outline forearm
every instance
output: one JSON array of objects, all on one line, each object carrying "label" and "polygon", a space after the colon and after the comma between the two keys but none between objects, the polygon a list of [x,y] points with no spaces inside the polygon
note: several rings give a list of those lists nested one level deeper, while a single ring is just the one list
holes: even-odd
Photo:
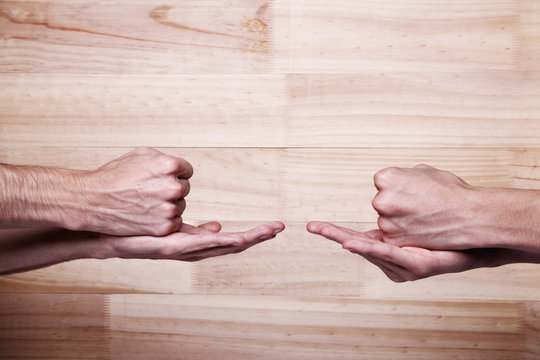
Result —
[{"label": "forearm", "polygon": [[84,193],[84,185],[82,181],[82,171],[25,166],[0,165],[0,228],[8,228],[46,226],[67,228],[75,230],[79,229],[81,220],[79,214],[83,213],[85,204]]},{"label": "forearm", "polygon": [[540,191],[534,190],[479,188],[478,209],[475,215],[475,234],[479,239],[479,247],[488,247],[512,249],[536,253],[540,253]]},{"label": "forearm", "polygon": [[107,258],[107,246],[100,241],[100,235],[96,233],[86,232],[77,232],[61,229],[22,229],[0,230],[0,274],[6,274],[23,271],[31,270],[67,261],[84,258]]}]

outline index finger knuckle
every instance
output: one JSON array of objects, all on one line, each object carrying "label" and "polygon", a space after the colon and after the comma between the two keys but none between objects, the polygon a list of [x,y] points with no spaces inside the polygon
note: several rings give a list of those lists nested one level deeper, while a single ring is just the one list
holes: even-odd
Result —
[{"label": "index finger knuckle", "polygon": [[384,188],[392,186],[397,180],[400,174],[401,170],[395,167],[390,167],[377,171],[374,175],[374,183],[377,188]]}]

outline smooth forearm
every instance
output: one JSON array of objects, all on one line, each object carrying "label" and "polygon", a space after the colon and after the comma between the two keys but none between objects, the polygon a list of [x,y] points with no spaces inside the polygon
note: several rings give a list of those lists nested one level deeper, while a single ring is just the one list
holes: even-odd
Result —
[{"label": "smooth forearm", "polygon": [[41,226],[61,227],[76,230],[81,228],[82,219],[80,214],[84,213],[84,209],[86,200],[84,190],[85,186],[82,180],[84,171],[25,166],[0,165],[0,228],[32,227]]},{"label": "smooth forearm", "polygon": [[86,232],[78,232],[61,229],[33,228],[35,229],[20,229],[0,230],[0,274],[6,274],[23,271],[31,270],[67,261],[84,258],[104,258],[109,257],[107,246],[100,241],[100,235],[96,233]]}]

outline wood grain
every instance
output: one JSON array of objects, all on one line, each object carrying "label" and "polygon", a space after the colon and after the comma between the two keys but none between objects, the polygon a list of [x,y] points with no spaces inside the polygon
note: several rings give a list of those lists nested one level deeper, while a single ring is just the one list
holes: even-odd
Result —
[{"label": "wood grain", "polygon": [[161,359],[176,358],[180,353],[182,358],[199,359],[217,358],[228,359],[273,359],[278,353],[280,358],[291,359],[307,358],[314,359],[384,359],[397,356],[401,359],[432,359],[435,347],[446,351],[436,353],[439,359],[498,359],[519,358],[524,353],[524,340],[521,331],[523,308],[519,303],[491,303],[413,302],[380,300],[366,301],[349,298],[333,298],[237,296],[183,296],[115,295],[111,297],[111,319],[112,353],[126,359],[154,357]]},{"label": "wood grain", "polygon": [[540,352],[540,265],[522,264],[444,275],[402,285],[390,282],[379,269],[335,243],[305,232],[308,220],[328,220],[361,231],[373,228],[377,217],[370,204],[375,191],[372,180],[374,172],[388,166],[410,167],[423,162],[455,173],[475,186],[540,188],[540,0],[377,1],[313,0],[171,0],[157,1],[135,0],[0,0],[0,162],[85,169],[93,169],[137,146],[150,146],[187,159],[196,167],[184,220],[195,223],[221,219],[225,230],[242,230],[273,219],[285,221],[286,232],[243,253],[194,263],[141,260],[79,260],[21,274],[0,277],[0,359],[437,359],[538,359]]},{"label": "wood grain", "polygon": [[93,75],[86,76],[72,75],[59,76],[47,75],[26,76],[8,75],[0,77],[0,128],[0,143],[12,146],[29,145],[104,146],[173,146],[178,147],[195,146],[199,147],[218,146],[279,146],[283,144],[283,126],[279,126],[285,118],[285,77],[280,75],[219,75],[179,75],[153,76]]},{"label": "wood grain", "polygon": [[[516,58],[520,51],[521,14],[526,14],[526,2],[507,0],[493,2],[482,0],[443,2],[438,0],[429,2],[389,0],[375,3],[326,0],[276,0],[275,5],[275,29],[276,69],[281,72],[297,73],[312,72],[330,72],[393,71],[407,70],[440,72],[446,70],[468,71],[473,70],[507,70],[516,68]],[[528,30],[538,34],[538,29],[527,26]],[[538,19],[527,18],[538,25]],[[518,3],[524,3],[524,8],[519,7]]]},{"label": "wood grain", "polygon": [[427,72],[420,74],[395,72],[354,75],[289,75],[288,82],[292,99],[288,132],[288,145],[311,147],[416,147],[537,147],[540,141],[540,73],[500,72],[441,72],[434,73]]},{"label": "wood grain", "polygon": [[102,295],[57,295],[45,294],[17,295],[1,294],[0,299],[0,359],[34,359],[38,358],[63,359],[103,359],[109,357],[109,326],[107,301]]},{"label": "wood grain", "polygon": [[231,0],[224,7],[222,1],[210,0],[166,1],[152,2],[137,0],[102,1],[90,0],[86,1],[1,1],[0,6],[0,34],[1,38],[0,57],[0,72],[73,74],[86,73],[151,73],[155,74],[188,73],[243,73],[268,72],[271,65],[268,27],[271,23],[266,1]]},{"label": "wood grain", "polygon": [[0,141],[7,146],[37,145],[50,146],[127,146],[208,147],[445,147],[538,147],[540,135],[540,72],[467,72],[465,73],[382,73],[359,75],[314,74],[306,75],[137,75],[40,76],[6,75],[0,78]]}]

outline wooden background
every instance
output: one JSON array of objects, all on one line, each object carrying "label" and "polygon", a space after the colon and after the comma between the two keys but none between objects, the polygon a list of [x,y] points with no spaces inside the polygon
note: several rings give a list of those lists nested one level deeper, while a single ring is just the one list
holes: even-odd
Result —
[{"label": "wooden background", "polygon": [[442,276],[412,283],[396,284],[360,258],[342,250],[339,245],[307,233],[304,226],[308,220],[328,220],[366,231],[374,226],[372,174],[385,166],[412,166],[420,162],[450,170],[475,185],[540,188],[540,0],[372,1],[328,0],[182,0],[21,0],[0,2],[0,162],[92,169],[139,145],[154,146],[167,153],[187,158],[196,168],[185,218],[192,223],[223,220],[225,230],[243,229],[268,220],[283,220],[289,228],[278,238],[242,253],[192,264],[168,261],[85,260],[0,278],[0,359],[29,359],[425,359],[540,359],[540,266],[523,264]]}]

